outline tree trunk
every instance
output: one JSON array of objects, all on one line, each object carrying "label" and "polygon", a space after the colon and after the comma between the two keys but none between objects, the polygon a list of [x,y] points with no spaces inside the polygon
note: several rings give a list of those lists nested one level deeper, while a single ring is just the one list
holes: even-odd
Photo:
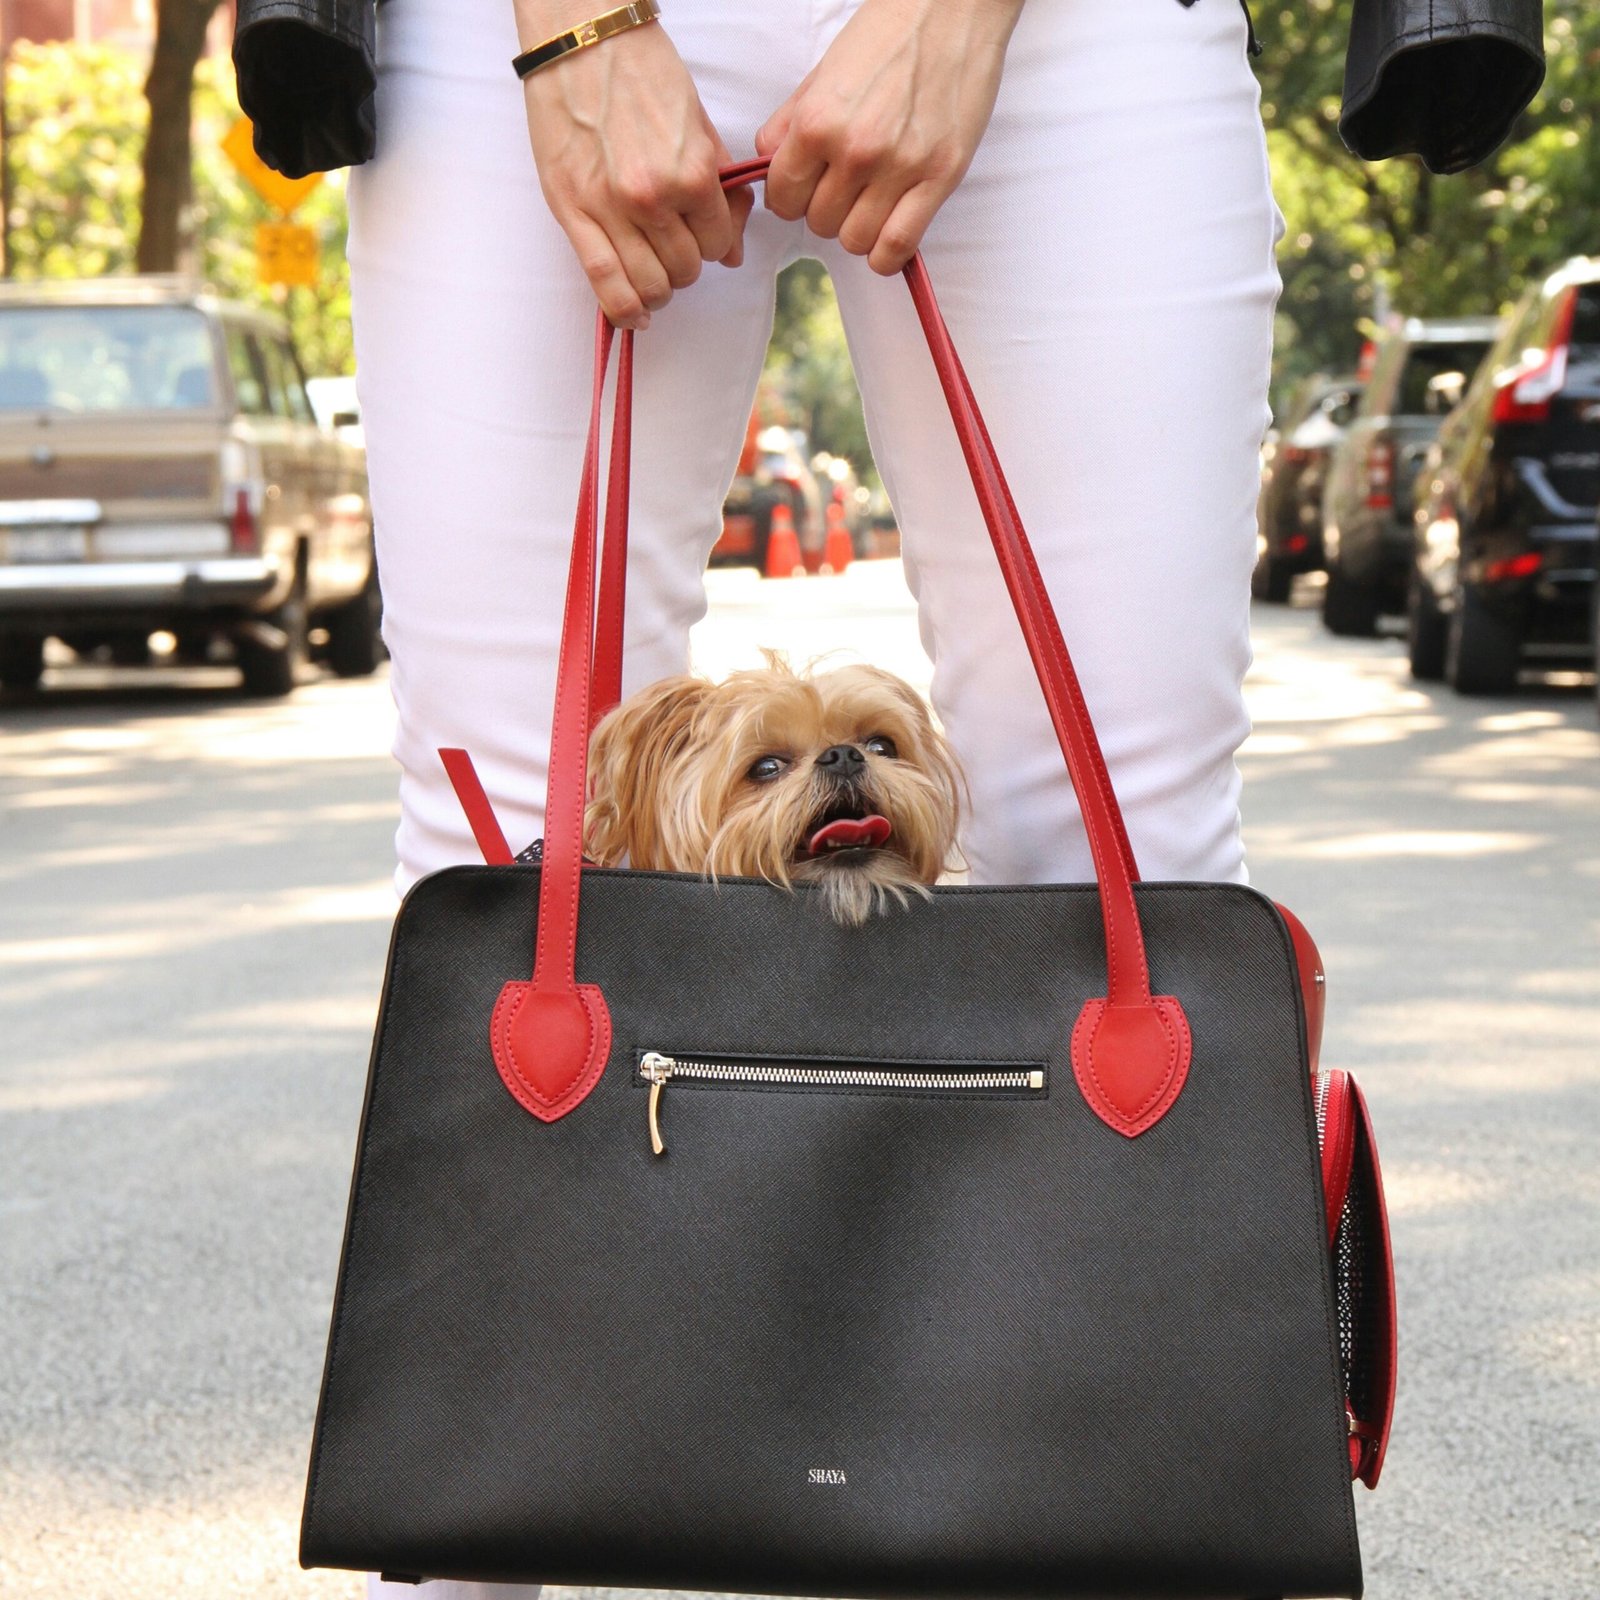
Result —
[{"label": "tree trunk", "polygon": [[141,226],[136,261],[140,273],[175,271],[179,259],[181,217],[191,189],[191,104],[194,72],[203,50],[207,27],[220,0],[159,0],[156,40],[145,92],[149,107],[149,123],[143,159],[143,193]]}]

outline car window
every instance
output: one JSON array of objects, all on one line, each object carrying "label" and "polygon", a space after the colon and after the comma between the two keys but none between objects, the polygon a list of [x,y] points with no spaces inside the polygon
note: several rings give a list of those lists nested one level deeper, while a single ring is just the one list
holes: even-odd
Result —
[{"label": "car window", "polygon": [[78,413],[129,410],[179,410],[209,408],[217,403],[213,345],[209,322],[203,313],[187,305],[119,305],[6,306],[0,313],[0,410],[52,409]]},{"label": "car window", "polygon": [[242,327],[231,326],[227,329],[226,342],[239,411],[248,415],[270,415],[267,373],[255,336]]},{"label": "car window", "polygon": [[[1391,411],[1405,415],[1440,415],[1449,408],[1448,397],[1453,394],[1457,397],[1478,367],[1489,347],[1489,340],[1418,343],[1412,347],[1401,378],[1397,398]],[[1451,374],[1460,374],[1460,386],[1446,385],[1441,381]]]},{"label": "car window", "polygon": [[269,358],[275,379],[274,386],[275,394],[282,399],[286,407],[285,414],[297,421],[315,423],[315,414],[305,393],[303,379],[291,348],[286,342],[275,338],[264,341],[270,353]]}]

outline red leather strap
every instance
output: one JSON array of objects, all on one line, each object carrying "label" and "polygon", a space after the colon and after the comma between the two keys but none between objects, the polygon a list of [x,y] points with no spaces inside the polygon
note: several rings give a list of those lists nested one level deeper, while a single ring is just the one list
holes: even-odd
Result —
[{"label": "red leather strap", "polygon": [[[577,984],[575,971],[587,757],[594,659],[597,514],[602,397],[614,331],[602,314],[597,319],[594,384],[565,601],[548,774],[546,820],[532,979],[505,983],[490,1022],[491,1051],[503,1083],[525,1108],[543,1121],[553,1121],[569,1112],[594,1088],[609,1054],[610,1022],[605,1000],[597,986]],[[624,334],[624,349],[631,344],[632,333]]]},{"label": "red leather strap", "polygon": [[[1129,841],[1075,671],[990,438],[934,296],[919,254],[904,271],[977,495],[1078,798],[1096,870],[1105,936],[1107,995],[1087,1004],[1072,1034],[1072,1057],[1076,1076],[1098,1117],[1131,1138],[1160,1119],[1176,1100],[1188,1071],[1191,1044],[1180,1002],[1151,992],[1145,947],[1132,887],[1137,875]],[[598,312],[595,379],[567,593],[551,750],[544,859],[532,995],[562,995],[560,1027],[553,1011],[502,995],[502,1018],[542,1016],[543,1035],[505,1025],[495,1030],[496,1060],[509,1087],[528,1105],[529,1071],[509,1056],[515,1048],[552,1057],[536,1075],[535,1102],[570,1109],[598,1076],[592,1057],[599,1031],[575,982],[575,959],[588,732],[620,690],[633,335],[625,331],[614,424],[606,528],[606,582],[596,646],[594,590],[602,400],[613,330]],[[765,176],[767,162],[753,159],[722,171],[726,190]]]},{"label": "red leather strap", "polygon": [[438,752],[485,862],[491,865],[512,864],[514,857],[467,751],[459,748],[441,748]]},{"label": "red leather strap", "polygon": [[620,347],[606,502],[606,514],[599,605],[594,652],[594,678],[589,716],[590,732],[604,714],[621,699],[630,475],[633,360],[632,331],[625,333]]}]

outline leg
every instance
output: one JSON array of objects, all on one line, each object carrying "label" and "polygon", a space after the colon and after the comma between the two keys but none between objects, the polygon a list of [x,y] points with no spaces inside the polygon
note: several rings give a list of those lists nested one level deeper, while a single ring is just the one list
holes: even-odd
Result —
[{"label": "leg", "polygon": [[[357,353],[398,725],[394,750],[401,767],[398,884],[477,854],[435,752],[444,743],[470,749],[508,835],[518,846],[540,833],[560,615],[590,389],[595,302],[570,247],[545,208],[528,144],[521,88],[507,65],[517,46],[509,0],[404,0],[381,15],[378,158],[352,173],[350,251]],[[633,505],[625,691],[685,667],[689,629],[704,611],[703,566],[720,528],[720,500],[732,478],[771,325],[776,264],[797,238],[796,226],[759,212],[746,230],[746,265],[737,273],[709,264],[637,343]],[[780,78],[804,71],[781,6],[730,33],[707,0],[679,0],[673,32],[727,141],[743,150],[784,89],[708,54],[734,38]],[[371,1578],[370,1596],[424,1595],[429,1600],[536,1600],[540,1587],[438,1582],[419,1589]]]},{"label": "leg", "polygon": [[[1266,421],[1272,319],[1279,283],[1272,251],[1280,221],[1269,190],[1257,84],[1245,60],[1245,20],[1238,7],[1154,5],[1024,7],[991,126],[966,178],[935,220],[924,244],[929,271],[1007,472],[1079,671],[1144,876],[1154,879],[1242,880],[1235,751],[1248,730],[1240,686],[1249,661],[1248,610],[1259,444]],[[933,702],[969,768],[975,806],[966,848],[976,881],[1084,880],[1092,874],[1064,767],[902,282],[879,278],[832,243],[826,251],[861,380],[876,457],[899,516],[926,648],[934,662]]]},{"label": "leg", "polygon": [[[350,250],[357,354],[398,729],[402,817],[397,838],[400,887],[445,864],[476,859],[470,838],[435,752],[444,743],[469,748],[514,849],[540,833],[560,615],[591,381],[594,299],[569,245],[545,207],[529,148],[521,88],[507,65],[517,46],[508,0],[408,0],[384,10],[380,43],[379,157],[352,174]],[[720,527],[720,501],[735,467],[771,324],[776,266],[797,227],[758,211],[746,232],[746,265],[735,272],[710,263],[638,339],[626,690],[686,667],[688,631],[706,607],[701,572]],[[705,1],[686,0],[674,17],[674,34],[729,145],[744,149],[780,94],[756,73],[700,68],[692,51],[726,48],[730,35]],[[779,80],[793,51],[779,6],[761,26],[741,24],[739,48],[764,57]]]}]

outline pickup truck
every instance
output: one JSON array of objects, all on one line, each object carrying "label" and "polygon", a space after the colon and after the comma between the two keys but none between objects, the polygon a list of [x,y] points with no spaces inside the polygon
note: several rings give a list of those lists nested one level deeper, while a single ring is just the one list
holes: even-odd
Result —
[{"label": "pickup truck", "polygon": [[153,632],[172,634],[180,659],[208,660],[219,641],[230,647],[248,693],[287,695],[315,648],[339,676],[365,675],[381,661],[379,596],[364,452],[345,429],[318,424],[285,320],[260,308],[228,301],[183,278],[149,276],[0,284],[0,688],[29,690],[42,678],[45,640],[53,636],[82,654],[108,646],[114,660],[139,661]]}]

